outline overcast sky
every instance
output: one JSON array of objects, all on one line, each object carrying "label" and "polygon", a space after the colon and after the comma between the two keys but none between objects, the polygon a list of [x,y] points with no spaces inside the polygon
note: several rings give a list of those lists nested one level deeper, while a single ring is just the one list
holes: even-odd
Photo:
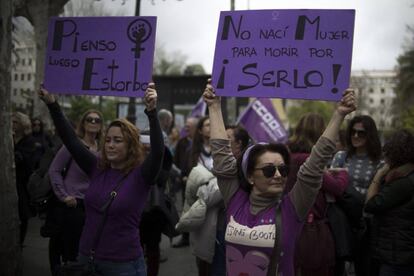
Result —
[{"label": "overcast sky", "polygon": [[[396,65],[396,59],[401,52],[404,41],[408,39],[407,25],[414,25],[414,0],[277,0],[236,0],[236,10],[257,9],[355,9],[356,13],[352,70],[363,69],[393,69]],[[201,63],[207,72],[211,73],[213,61],[215,42],[220,11],[230,10],[230,0],[141,0],[141,15],[150,15],[158,17],[157,28],[157,44],[162,45],[168,53],[179,51],[187,57],[187,64],[196,63]],[[126,1],[125,5],[128,15],[133,15],[135,7],[135,0],[111,0],[110,6],[120,6],[121,1]]]}]

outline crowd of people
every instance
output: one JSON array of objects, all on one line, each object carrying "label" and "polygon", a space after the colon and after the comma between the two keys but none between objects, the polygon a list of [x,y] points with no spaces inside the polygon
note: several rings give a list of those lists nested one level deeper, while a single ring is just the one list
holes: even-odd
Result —
[{"label": "crowd of people", "polygon": [[[247,131],[240,126],[225,126],[221,110],[221,102],[209,80],[202,95],[208,109],[208,117],[187,117],[182,132],[174,126],[173,113],[164,109],[157,111],[157,92],[153,83],[149,85],[143,100],[150,129],[141,130],[123,118],[107,123],[99,110],[87,110],[74,125],[67,120],[54,96],[41,86],[39,96],[47,106],[56,131],[56,136],[47,135],[41,120],[18,112],[12,115],[21,244],[23,248],[30,217],[38,215],[45,220],[40,233],[49,239],[49,262],[52,275],[63,275],[62,271],[74,264],[79,264],[102,275],[158,275],[160,263],[165,260],[160,249],[162,233],[177,240],[171,247],[190,247],[200,276],[272,275],[363,276],[414,275],[414,135],[407,130],[396,130],[382,145],[375,122],[369,115],[354,116],[342,130],[344,118],[357,109],[355,92],[351,89],[345,90],[328,123],[317,113],[303,114],[286,144],[251,140]],[[48,178],[50,192],[46,201],[34,200],[33,190],[34,174]],[[181,206],[180,218],[175,218],[173,212]]]}]

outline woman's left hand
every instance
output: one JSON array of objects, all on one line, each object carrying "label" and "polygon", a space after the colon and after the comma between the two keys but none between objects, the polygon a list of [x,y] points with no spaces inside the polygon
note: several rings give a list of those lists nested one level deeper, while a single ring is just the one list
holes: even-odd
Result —
[{"label": "woman's left hand", "polygon": [[151,83],[148,84],[148,88],[146,89],[143,101],[146,106],[147,111],[150,111],[156,108],[157,102],[157,92],[155,89],[155,84],[151,82]]},{"label": "woman's left hand", "polygon": [[388,163],[386,163],[379,169],[378,169],[373,179],[374,182],[380,182],[383,177],[390,171],[390,167]]}]

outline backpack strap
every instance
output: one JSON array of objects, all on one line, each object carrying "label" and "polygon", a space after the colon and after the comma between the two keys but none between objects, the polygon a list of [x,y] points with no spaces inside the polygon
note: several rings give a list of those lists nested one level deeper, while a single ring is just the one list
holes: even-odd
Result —
[{"label": "backpack strap", "polygon": [[109,209],[112,203],[117,195],[117,193],[122,184],[124,180],[128,175],[129,174],[124,174],[117,183],[113,190],[111,192],[109,196],[109,198],[99,210],[103,213],[102,218],[99,225],[98,226],[95,237],[94,236],[92,247],[90,250],[89,262],[93,264],[96,249],[102,234],[104,226],[105,226],[107,220]]}]

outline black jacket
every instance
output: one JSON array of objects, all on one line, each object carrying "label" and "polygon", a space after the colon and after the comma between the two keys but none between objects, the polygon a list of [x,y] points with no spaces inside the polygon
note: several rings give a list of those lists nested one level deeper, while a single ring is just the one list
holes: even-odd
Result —
[{"label": "black jacket", "polygon": [[18,198],[19,216],[21,220],[26,220],[32,216],[33,216],[33,211],[29,204],[30,200],[29,195],[27,189],[27,183],[29,178],[37,164],[34,158],[36,149],[33,139],[31,135],[26,135],[16,144],[14,146],[15,171],[16,173],[16,186]]},{"label": "black jacket", "polygon": [[366,204],[365,211],[374,215],[373,219],[371,244],[373,248],[373,257],[383,263],[394,265],[410,265],[414,264],[414,171],[410,175],[396,179],[386,184],[382,183],[379,193],[370,199]]}]

